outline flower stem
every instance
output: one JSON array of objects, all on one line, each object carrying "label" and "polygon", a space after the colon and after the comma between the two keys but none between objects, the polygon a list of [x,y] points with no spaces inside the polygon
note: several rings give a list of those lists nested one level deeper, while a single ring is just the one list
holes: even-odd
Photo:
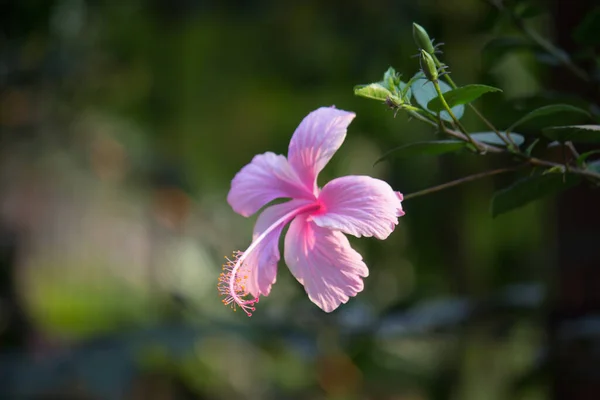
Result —
[{"label": "flower stem", "polygon": [[406,104],[401,106],[402,109],[406,110],[409,115],[424,122],[436,127],[438,126],[437,123],[431,120],[429,114],[424,113],[422,110],[416,107],[408,105],[407,106]]},{"label": "flower stem", "polygon": [[571,152],[575,159],[578,159],[580,156],[574,145],[571,141],[567,141],[565,144],[567,147]]},{"label": "flower stem", "polygon": [[[477,109],[473,104],[469,103],[468,105],[470,108],[484,124],[496,134],[509,148],[513,148],[518,149],[518,147],[512,139],[509,134],[505,136],[501,134],[499,130],[480,112]],[[454,89],[458,87],[449,74],[445,74],[444,78],[450,86]],[[434,61],[438,67],[443,67],[441,61],[434,55],[433,57]]]},{"label": "flower stem", "polygon": [[405,201],[406,200],[443,190],[449,188],[465,183],[491,176],[514,171],[520,168],[525,166],[527,164],[521,164],[521,165],[513,167],[502,168],[483,172],[465,177],[426,189],[403,196]]},{"label": "flower stem", "polygon": [[[478,143],[479,142],[474,141],[467,131],[454,114],[446,101],[441,90],[438,80],[433,80],[432,82],[443,106],[446,111],[450,116],[457,127],[461,130],[468,140],[478,151],[482,151]],[[446,129],[442,126],[441,127],[442,129]]]},{"label": "flower stem", "polygon": [[[568,168],[568,172],[571,174],[579,175],[584,177],[593,179],[600,182],[600,174],[590,170],[582,169],[571,166]],[[527,159],[528,162],[533,165],[551,168],[564,167],[564,164],[556,163],[532,157]]]},{"label": "flower stem", "polygon": [[459,121],[452,111],[445,99],[442,92],[438,81],[436,80],[434,81],[432,81],[432,82],[439,97],[445,109],[448,113],[452,119],[455,124],[460,128],[463,133],[466,133],[466,130]]},{"label": "flower stem", "polygon": [[[483,153],[508,154],[519,158],[525,163],[516,168],[526,165],[537,166],[548,168],[563,167],[571,174],[575,174],[596,182],[600,184],[600,173],[577,166],[565,165],[532,157],[519,149],[519,148],[507,132],[505,136],[471,104],[468,104],[478,117],[506,144],[506,148],[496,146],[474,140],[458,120],[451,110],[441,91],[438,81],[433,81],[434,86],[442,104],[460,130],[458,131],[446,128],[441,122],[434,122],[429,115],[425,113],[420,109],[404,103],[401,107],[414,117],[433,126],[437,127],[446,134],[459,140],[466,141],[472,144],[475,148]],[[483,177],[513,170],[513,169],[508,169],[494,170],[474,175],[405,196],[405,199],[422,195],[440,190]],[[453,89],[458,87],[447,73],[444,78]],[[575,157],[578,158],[578,152],[570,142],[566,144]],[[439,60],[434,54],[433,58],[436,65],[441,68],[443,64]]]},{"label": "flower stem", "polygon": [[[531,157],[526,154],[521,152],[510,136],[508,132],[504,135],[471,104],[468,104],[471,108],[480,119],[502,139],[507,146],[509,152],[532,165],[553,168],[553,167],[562,166],[562,164],[555,163]],[[600,181],[600,174],[586,169],[575,168],[571,166],[567,168],[569,173]],[[486,152],[503,153],[508,151],[504,149],[499,147],[478,142],[478,149],[482,148]],[[446,133],[463,140],[466,138],[472,143],[473,139],[465,132],[464,138],[462,133],[443,128]],[[443,77],[453,89],[457,88],[456,84],[448,74]],[[567,145],[573,154],[579,154],[570,141]],[[434,54],[433,59],[438,67],[444,66]],[[443,104],[447,105],[439,90],[438,94]],[[560,52],[561,50],[555,48],[550,42],[544,42]],[[436,86],[434,82],[437,91],[439,85]]]},{"label": "flower stem", "polygon": [[[526,163],[536,166],[551,168],[561,167],[565,165],[529,156],[521,152],[514,153],[510,152],[503,148],[496,146],[479,142],[480,147],[487,153],[493,153],[497,154],[508,153],[520,158]],[[600,174],[590,170],[570,166],[569,173],[579,175],[586,178],[595,180],[600,182]],[[447,134],[460,140],[464,140],[467,138],[460,132],[452,130],[446,128],[444,131]]]}]

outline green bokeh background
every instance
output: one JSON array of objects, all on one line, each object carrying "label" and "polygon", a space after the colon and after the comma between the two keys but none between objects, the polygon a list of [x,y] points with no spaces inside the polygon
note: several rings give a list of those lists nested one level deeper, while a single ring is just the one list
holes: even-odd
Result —
[{"label": "green bokeh background", "polygon": [[[2,52],[1,95],[3,224],[11,239],[2,268],[13,271],[3,287],[13,287],[25,322],[20,328],[2,324],[16,334],[0,343],[5,351],[0,364],[7,373],[0,390],[16,398],[125,399],[387,399],[535,400],[547,397],[547,385],[537,365],[544,342],[544,295],[553,276],[555,223],[553,202],[540,201],[493,220],[489,212],[489,198],[508,178],[489,179],[405,202],[406,214],[389,240],[350,239],[370,268],[364,292],[330,315],[313,305],[282,262],[272,294],[262,300],[251,320],[222,306],[215,286],[223,256],[249,245],[254,220],[235,215],[225,201],[232,176],[256,154],[271,151],[285,155],[292,132],[304,116],[318,107],[331,105],[357,113],[344,144],[320,177],[320,184],[340,175],[365,174],[387,180],[395,189],[409,193],[496,165],[498,160],[466,154],[372,163],[394,146],[435,137],[433,130],[377,103],[352,96],[354,84],[376,82],[391,64],[407,78],[419,69],[410,25],[416,20],[444,43],[444,56],[457,83],[487,83],[505,89],[502,94],[491,94],[477,105],[501,127],[525,112],[516,106],[522,99],[541,94],[548,71],[529,54],[509,54],[489,64],[481,53],[487,42],[508,28],[487,3],[473,0],[301,2],[156,0],[144,1],[23,0],[6,3],[0,46]],[[468,110],[462,122],[474,130],[486,130]],[[532,22],[543,32],[552,34],[550,19],[542,16]]]}]

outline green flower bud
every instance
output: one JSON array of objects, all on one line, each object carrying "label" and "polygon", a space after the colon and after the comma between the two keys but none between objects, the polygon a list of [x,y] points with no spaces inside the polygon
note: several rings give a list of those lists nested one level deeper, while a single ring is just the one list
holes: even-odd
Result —
[{"label": "green flower bud", "polygon": [[420,64],[421,68],[427,79],[433,82],[437,81],[439,77],[438,70],[434,61],[431,55],[422,49],[420,53]]},{"label": "green flower bud", "polygon": [[426,30],[421,26],[413,22],[413,37],[416,44],[418,48],[425,51],[430,54],[434,54],[435,49],[429,36]]}]

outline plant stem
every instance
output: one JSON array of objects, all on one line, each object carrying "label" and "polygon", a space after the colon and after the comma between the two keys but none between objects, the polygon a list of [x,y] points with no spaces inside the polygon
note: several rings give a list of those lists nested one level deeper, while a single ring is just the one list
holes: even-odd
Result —
[{"label": "plant stem", "polygon": [[488,171],[472,175],[452,181],[426,189],[403,196],[405,201],[406,200],[439,191],[468,182],[495,175],[508,172],[511,172],[525,166],[527,164],[523,164],[518,166],[498,169]]},{"label": "plant stem", "polygon": [[[505,151],[504,149],[499,147],[481,142],[477,142],[479,147],[477,147],[485,153],[504,153]],[[461,132],[449,129],[442,126],[443,132],[457,139],[464,141],[469,141],[468,137]],[[435,126],[438,127],[438,125]]]},{"label": "plant stem", "polygon": [[[406,195],[404,200],[424,195],[486,177],[516,170],[528,165],[533,167],[537,166],[551,169],[560,168],[568,173],[581,176],[600,184],[600,173],[582,168],[578,165],[573,166],[565,159],[563,164],[548,161],[533,157],[520,150],[510,135],[509,131],[504,135],[471,104],[468,105],[475,113],[505,144],[506,148],[487,144],[473,139],[468,132],[455,116],[443,95],[438,80],[431,80],[444,108],[460,131],[449,129],[444,125],[439,112],[437,115],[438,121],[434,121],[431,116],[422,110],[409,104],[399,106],[412,116],[420,120],[438,128],[446,134],[459,140],[470,143],[483,154],[488,152],[498,154],[505,154],[520,158],[523,163],[517,166],[498,169],[479,173]],[[589,81],[588,77],[585,72],[574,65],[566,53],[551,44],[531,30],[513,13],[512,17],[521,24],[519,26],[528,37],[551,54],[558,58],[568,67],[579,76]],[[567,142],[565,145],[575,157],[575,159],[579,159],[579,154],[571,142]],[[454,90],[458,87],[449,75],[445,73],[444,78]],[[435,65],[440,69],[444,66],[434,54],[433,57]],[[504,7],[498,2],[497,6],[501,11]],[[489,1],[496,4],[494,0]]]},{"label": "plant stem", "polygon": [[[505,136],[501,134],[499,130],[481,113],[477,109],[472,103],[467,104],[470,108],[484,124],[496,134],[509,148],[512,146],[516,149],[518,149],[518,147],[511,138],[509,134]],[[458,87],[449,74],[445,74],[444,78],[450,86],[454,89]],[[443,65],[437,56],[433,55],[433,59],[437,66],[441,68]]]},{"label": "plant stem", "polygon": [[[452,111],[445,99],[442,92],[438,80],[431,81],[432,82],[445,110],[449,114],[456,126],[458,126],[468,140],[478,151],[482,151],[478,143],[479,142],[474,141],[472,137],[468,133],[468,132],[464,127],[459,121]],[[440,129],[445,130],[444,126],[440,124]]]},{"label": "plant stem", "polygon": [[[529,156],[521,152],[515,153],[510,152],[503,148],[479,142],[478,143],[479,147],[487,153],[493,153],[497,154],[506,153],[521,158],[526,163],[536,166],[547,167],[547,168],[564,167],[564,164],[556,163]],[[574,167],[570,165],[569,173],[574,174],[593,179],[600,182],[600,174],[589,170]],[[449,135],[463,141],[467,139],[465,135],[459,132],[445,128],[444,132]]]},{"label": "plant stem", "polygon": [[[514,171],[527,166],[528,164],[545,167],[563,167],[563,165],[542,160],[535,158],[530,158],[527,162],[517,166],[497,169],[484,172],[472,175],[452,181],[439,185],[434,186],[420,191],[414,192],[404,196],[404,200],[407,200],[439,191],[483,178],[503,173]],[[590,171],[570,168],[569,173],[583,176],[589,178],[600,180],[600,174]]]},{"label": "plant stem", "polygon": [[[442,122],[434,122],[429,115],[419,108],[406,104],[401,105],[401,108],[408,112],[412,116],[420,120],[438,128],[448,135],[462,141],[470,142],[475,148],[483,153],[508,154],[518,157],[523,160],[523,165],[527,165],[538,166],[548,168],[564,168],[571,174],[575,174],[600,183],[600,173],[585,169],[583,169],[578,166],[565,165],[533,157],[520,151],[508,133],[505,137],[478,111],[471,105],[471,107],[482,121],[488,125],[504,142],[508,148],[504,148],[476,141],[471,137],[452,112],[441,91],[438,80],[433,83],[437,93],[445,109],[462,132],[446,128]],[[405,199],[418,196],[457,185],[466,182],[487,176],[509,171],[520,167],[508,168],[490,171],[474,175],[405,196]],[[576,158],[579,156],[571,142],[566,144]],[[450,86],[454,88],[458,87],[448,75],[444,76]],[[434,56],[435,65],[441,66],[441,62]]]},{"label": "plant stem", "polygon": [[[553,168],[554,167],[562,167],[564,165],[531,157],[521,152],[508,133],[504,136],[471,104],[469,105],[479,118],[501,138],[508,147],[510,153],[521,158],[531,165]],[[595,172],[579,168],[567,167],[569,173],[578,175],[600,181],[600,174]],[[501,153],[508,152],[505,149],[495,146],[477,142],[476,147],[486,152]],[[467,134],[463,135],[462,133],[447,129],[442,127],[447,134],[462,140],[468,140],[472,143],[475,141]],[[456,84],[447,73],[444,78],[452,88],[457,88]],[[434,61],[438,67],[443,67],[437,56],[433,56]],[[567,144],[574,155],[578,154],[571,142]],[[445,106],[448,106],[439,89],[438,95]],[[437,91],[440,87],[434,83]],[[546,42],[550,47],[555,48],[550,44]],[[560,52],[560,49],[555,49]]]},{"label": "plant stem", "polygon": [[578,159],[580,155],[576,149],[574,145],[571,141],[567,141],[565,144],[575,158],[576,159]]},{"label": "plant stem", "polygon": [[[600,174],[589,170],[577,168],[570,166],[568,172],[571,174],[579,175],[587,178],[591,178],[600,181]],[[533,165],[551,168],[560,167],[564,167],[564,164],[556,163],[536,158],[528,158],[528,162]]]},{"label": "plant stem", "polygon": [[566,171],[569,172],[569,168],[566,151],[566,146],[563,144],[561,147],[562,156],[563,160],[563,164],[565,168]]},{"label": "plant stem", "polygon": [[432,82],[445,110],[446,110],[456,125],[460,128],[463,133],[467,134],[466,130],[462,125],[454,114],[444,98],[443,94],[439,85],[439,81],[435,80],[436,81],[432,81]]},{"label": "plant stem", "polygon": [[436,127],[438,126],[437,123],[430,119],[431,117],[419,108],[410,105],[406,105],[404,104],[400,106],[400,108],[405,110],[413,117],[429,124]]}]

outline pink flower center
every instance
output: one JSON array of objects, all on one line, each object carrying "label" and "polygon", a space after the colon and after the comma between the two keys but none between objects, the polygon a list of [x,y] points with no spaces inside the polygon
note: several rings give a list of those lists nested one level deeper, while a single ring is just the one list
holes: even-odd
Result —
[{"label": "pink flower center", "polygon": [[310,215],[322,215],[326,213],[328,211],[324,203],[319,200],[317,200],[315,204],[314,204],[317,208],[313,211],[310,212]]}]

